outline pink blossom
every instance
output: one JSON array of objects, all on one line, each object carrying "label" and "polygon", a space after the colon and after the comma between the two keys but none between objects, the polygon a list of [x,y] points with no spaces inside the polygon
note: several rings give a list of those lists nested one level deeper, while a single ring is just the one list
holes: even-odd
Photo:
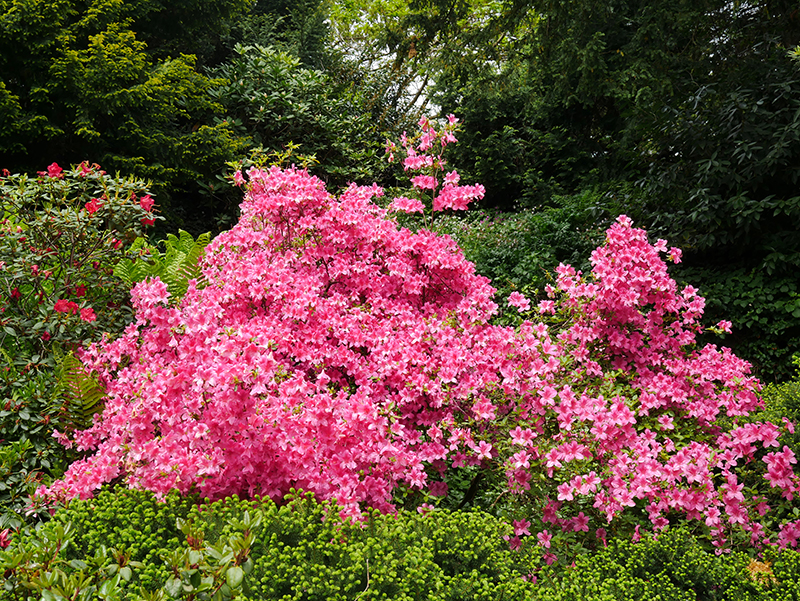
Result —
[{"label": "pink blossom", "polygon": [[444,185],[451,185],[455,186],[459,183],[460,177],[458,173],[454,170],[446,174],[444,178]]},{"label": "pink blossom", "polygon": [[419,200],[406,197],[395,197],[389,207],[389,210],[405,212],[405,213],[424,212],[424,204]]},{"label": "pink blossom", "polygon": [[530,301],[523,295],[519,291],[514,291],[509,295],[508,299],[508,303],[513,306],[517,307],[520,312],[530,310]]},{"label": "pink blossom", "polygon": [[434,190],[438,186],[438,182],[435,177],[423,175],[418,175],[411,179],[411,181],[414,187],[423,190],[427,189]]},{"label": "pink blossom", "polygon": [[80,310],[80,320],[87,322],[91,322],[96,320],[96,315],[93,309],[89,307]]},{"label": "pink blossom", "polygon": [[531,524],[530,521],[524,519],[522,520],[517,520],[513,521],[514,533],[517,536],[530,535],[529,528]]},{"label": "pink blossom", "polygon": [[552,536],[546,529],[536,534],[540,545],[544,548],[550,548],[551,544]]}]

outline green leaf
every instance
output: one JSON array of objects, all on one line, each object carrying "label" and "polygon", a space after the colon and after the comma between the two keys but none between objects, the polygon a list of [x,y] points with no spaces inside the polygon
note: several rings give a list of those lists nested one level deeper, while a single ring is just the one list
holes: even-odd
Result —
[{"label": "green leaf", "polygon": [[179,598],[181,595],[183,589],[181,580],[176,577],[171,578],[165,583],[164,588],[168,595],[173,598]]},{"label": "green leaf", "polygon": [[238,589],[241,585],[244,578],[244,572],[242,568],[238,566],[231,566],[226,572],[226,581],[229,587],[233,589]]}]

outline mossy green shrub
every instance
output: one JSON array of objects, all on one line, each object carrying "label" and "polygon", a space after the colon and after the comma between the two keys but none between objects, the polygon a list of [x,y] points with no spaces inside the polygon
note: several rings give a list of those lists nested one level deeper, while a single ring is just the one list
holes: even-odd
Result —
[{"label": "mossy green shrub", "polygon": [[311,496],[295,495],[280,507],[268,500],[243,501],[233,497],[215,503],[194,505],[191,500],[171,495],[161,504],[149,493],[119,489],[101,492],[94,500],[74,501],[31,535],[15,538],[8,550],[0,551],[0,569],[7,581],[0,593],[1,600],[80,598],[153,599],[225,599],[229,598],[301,600],[390,599],[482,600],[530,599],[536,586],[524,579],[538,559],[526,551],[511,551],[503,537],[511,529],[500,520],[483,512],[453,512],[437,509],[425,514],[402,512],[396,516],[370,513],[362,525],[342,520],[335,505],[317,503]]},{"label": "mossy green shrub", "polygon": [[294,494],[281,507],[266,499],[243,500],[233,497],[209,504],[171,494],[161,503],[146,491],[105,490],[92,500],[75,501],[32,534],[16,537],[7,550],[0,550],[0,572],[4,577],[0,601],[82,599],[159,600],[176,599],[270,599],[286,601],[405,600],[658,601],[786,601],[800,599],[800,552],[767,548],[758,558],[741,552],[716,555],[708,542],[694,536],[687,527],[666,530],[654,539],[646,536],[637,542],[613,538],[607,547],[577,558],[571,567],[556,565],[541,571],[534,541],[524,541],[521,549],[512,551],[503,537],[511,528],[486,512],[434,510],[423,514],[403,511],[396,516],[370,513],[362,524],[341,520],[336,506],[316,502],[311,495]]},{"label": "mossy green shrub", "polygon": [[119,487],[112,490],[105,490],[92,499],[72,502],[68,508],[57,511],[53,521],[65,526],[71,524],[73,531],[71,543],[64,551],[65,557],[70,560],[93,556],[104,547],[125,550],[129,560],[144,563],[142,569],[137,571],[138,582],[146,589],[160,588],[168,578],[168,571],[160,556],[163,552],[176,549],[186,544],[186,538],[177,526],[177,519],[186,519],[198,501],[172,493],[162,502],[158,502],[150,491],[132,490]]},{"label": "mossy green shrub", "polygon": [[628,600],[703,601],[787,600],[800,598],[800,553],[794,550],[768,551],[759,559],[740,552],[717,555],[684,527],[667,530],[656,538],[644,537],[637,542],[617,539],[595,554],[582,556],[566,571],[539,574],[542,585],[537,595],[542,601]]}]

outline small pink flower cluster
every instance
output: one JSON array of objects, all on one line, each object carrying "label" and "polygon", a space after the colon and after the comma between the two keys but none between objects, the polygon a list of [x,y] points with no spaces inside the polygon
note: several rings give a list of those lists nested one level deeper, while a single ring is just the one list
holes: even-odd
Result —
[{"label": "small pink flower cluster", "polygon": [[[486,191],[482,185],[466,186],[459,185],[460,175],[454,170],[444,175],[442,188],[436,193],[439,183],[439,175],[444,173],[446,162],[440,154],[448,144],[457,142],[454,133],[458,125],[458,120],[451,114],[446,124],[438,131],[426,116],[419,121],[420,133],[411,139],[404,134],[401,138],[402,151],[406,154],[403,165],[405,171],[418,171],[423,172],[411,178],[412,187],[421,193],[427,191],[433,195],[432,208],[434,212],[448,210],[467,210],[470,201],[482,199]],[[425,205],[421,200],[398,197],[393,199],[389,209],[408,213],[423,212]],[[387,154],[390,162],[394,161],[394,154],[399,148],[390,140],[387,144]],[[431,153],[435,147],[439,154]]]}]

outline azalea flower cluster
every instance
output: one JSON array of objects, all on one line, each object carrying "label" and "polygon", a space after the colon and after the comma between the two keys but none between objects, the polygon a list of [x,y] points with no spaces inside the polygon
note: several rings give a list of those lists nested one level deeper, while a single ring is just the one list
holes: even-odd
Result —
[{"label": "azalea flower cluster", "polygon": [[[437,131],[433,123],[425,116],[419,122],[420,132],[415,136],[410,138],[404,133],[400,140],[401,148],[391,141],[387,141],[386,150],[388,160],[393,163],[396,152],[406,156],[402,162],[405,171],[421,173],[411,178],[412,187],[416,194],[417,198],[402,196],[394,198],[390,205],[390,210],[408,213],[425,212],[425,205],[423,200],[427,194],[431,195],[433,212],[448,210],[467,210],[470,201],[482,199],[486,190],[479,184],[469,186],[459,185],[460,176],[455,169],[444,174],[446,163],[441,154],[448,144],[457,142],[454,133],[458,126],[458,119],[453,115],[449,115],[446,123]],[[441,189],[439,177],[444,180]]]},{"label": "azalea flower cluster", "polygon": [[[763,465],[763,483],[790,500],[800,489],[792,451],[777,442],[788,425],[737,423],[757,406],[758,382],[728,349],[696,345],[703,300],[691,286],[679,290],[660,255],[668,251],[622,217],[610,228],[606,244],[595,251],[589,277],[561,265],[550,299],[533,308],[521,293],[509,301],[534,317],[516,328],[492,325],[494,291],[449,237],[401,229],[373,200],[383,194],[381,188],[352,186],[337,198],[327,193],[322,182],[303,170],[252,170],[239,224],[212,241],[201,264],[205,286],[193,283],[178,306],[170,305],[165,284],[156,279],[140,283],[131,292],[137,320],[117,339],[95,344],[82,356],[87,367],[99,376],[109,393],[105,409],[92,428],[76,434],[70,443],[92,454],[71,466],[62,480],[39,493],[50,499],[86,497],[114,478],[162,494],[172,489],[218,498],[233,494],[280,496],[297,487],[342,504],[345,513],[358,516],[363,505],[393,512],[392,494],[401,488],[422,489],[437,497],[448,494],[447,474],[466,466],[500,470],[531,512],[515,529],[512,546],[533,532],[544,549],[551,545],[552,530],[605,537],[605,528],[627,510],[644,512],[654,528],[664,528],[672,514],[704,522],[721,546],[732,527],[746,531],[757,544],[767,535],[759,520],[765,509],[764,501],[745,494],[738,467]],[[778,543],[794,546],[800,533],[799,523],[788,523],[780,530]]]}]

